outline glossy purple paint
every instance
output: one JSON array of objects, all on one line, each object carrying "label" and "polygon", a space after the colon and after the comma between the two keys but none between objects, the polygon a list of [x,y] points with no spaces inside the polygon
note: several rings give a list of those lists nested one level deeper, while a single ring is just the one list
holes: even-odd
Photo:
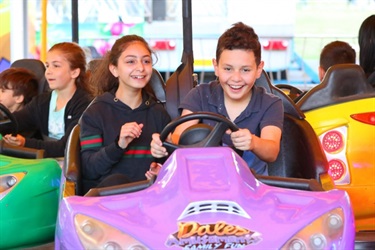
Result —
[{"label": "glossy purple paint", "polygon": [[[55,249],[79,249],[83,247],[77,235],[74,220],[75,214],[84,214],[106,223],[131,236],[149,249],[175,249],[179,248],[196,249],[203,246],[207,249],[215,249],[218,245],[222,248],[234,248],[279,249],[295,234],[320,216],[336,208],[342,208],[345,226],[340,240],[329,245],[323,249],[354,249],[354,220],[349,198],[345,191],[337,190],[318,192],[285,189],[268,186],[255,179],[245,162],[232,149],[225,147],[216,148],[201,148],[177,149],[164,164],[154,184],[145,190],[127,194],[99,197],[82,197],[76,196],[63,198],[60,203],[55,240]],[[195,227],[199,233],[188,235]],[[179,225],[186,230],[179,234]]]}]

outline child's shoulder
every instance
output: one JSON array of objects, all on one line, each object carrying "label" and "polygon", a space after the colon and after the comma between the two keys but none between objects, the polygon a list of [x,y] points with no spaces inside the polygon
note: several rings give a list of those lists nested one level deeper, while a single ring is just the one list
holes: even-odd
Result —
[{"label": "child's shoulder", "polygon": [[200,91],[205,93],[208,92],[213,92],[217,91],[222,88],[221,87],[220,83],[217,81],[215,80],[207,83],[203,83],[199,84],[199,85],[193,89],[196,89]]},{"label": "child's shoulder", "polygon": [[254,86],[253,89],[253,96],[256,96],[264,101],[268,101],[272,102],[280,100],[281,102],[281,98],[278,96],[272,93],[271,93],[264,88],[265,87]]}]

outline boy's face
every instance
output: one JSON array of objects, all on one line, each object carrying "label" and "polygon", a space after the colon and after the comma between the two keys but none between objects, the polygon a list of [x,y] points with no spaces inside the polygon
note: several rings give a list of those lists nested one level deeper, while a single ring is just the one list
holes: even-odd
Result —
[{"label": "boy's face", "polygon": [[0,103],[2,104],[9,109],[10,112],[13,112],[19,109],[19,108],[22,104],[23,99],[22,96],[14,96],[14,90],[10,89],[0,88]]},{"label": "boy's face", "polygon": [[238,49],[236,50],[224,50],[221,55],[218,63],[214,58],[213,62],[215,71],[215,75],[219,78],[220,83],[224,91],[225,98],[229,98],[233,100],[240,101],[247,101],[250,97],[252,88],[254,84],[256,79],[260,77],[263,67],[263,61],[257,66],[254,54],[252,51],[247,51]]}]

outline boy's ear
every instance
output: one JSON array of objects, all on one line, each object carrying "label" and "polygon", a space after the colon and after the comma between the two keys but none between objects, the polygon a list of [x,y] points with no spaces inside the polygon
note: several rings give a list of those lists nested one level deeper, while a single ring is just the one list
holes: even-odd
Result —
[{"label": "boy's ear", "polygon": [[257,78],[256,76],[257,80],[261,75],[263,71],[264,65],[264,61],[261,61],[258,66],[257,69]]},{"label": "boy's ear", "polygon": [[17,103],[18,104],[22,104],[24,100],[24,95],[20,94],[22,95],[14,96],[16,104]]},{"label": "boy's ear", "polygon": [[320,82],[322,81],[324,77],[326,72],[325,71],[320,65],[318,68],[318,71]]},{"label": "boy's ear", "polygon": [[218,69],[217,61],[214,57],[212,60],[212,63],[214,67],[215,76],[218,76],[217,67]]}]

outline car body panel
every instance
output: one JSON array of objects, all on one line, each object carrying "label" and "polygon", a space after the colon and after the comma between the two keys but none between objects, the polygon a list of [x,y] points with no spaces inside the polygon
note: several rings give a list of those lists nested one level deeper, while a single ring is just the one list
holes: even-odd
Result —
[{"label": "car body panel", "polygon": [[[342,159],[345,159],[349,167],[345,179],[335,181],[336,187],[343,190],[347,191],[352,201],[356,222],[357,231],[364,230],[375,230],[375,126],[363,123],[354,119],[349,115],[372,112],[375,112],[375,97],[370,98],[360,99],[319,108],[311,110],[305,112],[306,119],[314,129],[317,135],[322,139],[322,136],[329,131],[344,131],[346,140],[345,147],[342,151]],[[327,155],[327,159],[333,158],[341,152]]]},{"label": "car body panel", "polygon": [[[53,241],[58,206],[61,168],[57,161],[53,159],[24,159],[12,157],[4,155],[0,155],[0,177],[1,181],[0,204],[0,249],[2,249],[31,246]],[[4,185],[6,185],[6,176],[18,176],[17,183],[11,188],[7,189]]]},{"label": "car body panel", "polygon": [[[257,180],[241,157],[228,147],[213,147],[211,148],[199,148],[177,149],[164,164],[154,184],[144,190],[132,193],[98,197],[89,197],[73,196],[63,198],[60,203],[55,242],[56,249],[72,249],[84,248],[77,232],[83,230],[88,221],[93,220],[98,224],[103,223],[113,230],[113,236],[117,233],[119,242],[126,237],[131,241],[139,242],[148,249],[165,249],[172,248],[199,249],[203,247],[216,248],[255,248],[259,249],[280,248],[295,235],[322,215],[338,208],[343,214],[343,233],[341,239],[330,243],[330,247],[341,249],[352,249],[354,245],[354,219],[349,197],[345,191],[337,190],[314,192],[272,187],[264,184]],[[86,217],[84,224],[77,222],[81,216]]]}]

